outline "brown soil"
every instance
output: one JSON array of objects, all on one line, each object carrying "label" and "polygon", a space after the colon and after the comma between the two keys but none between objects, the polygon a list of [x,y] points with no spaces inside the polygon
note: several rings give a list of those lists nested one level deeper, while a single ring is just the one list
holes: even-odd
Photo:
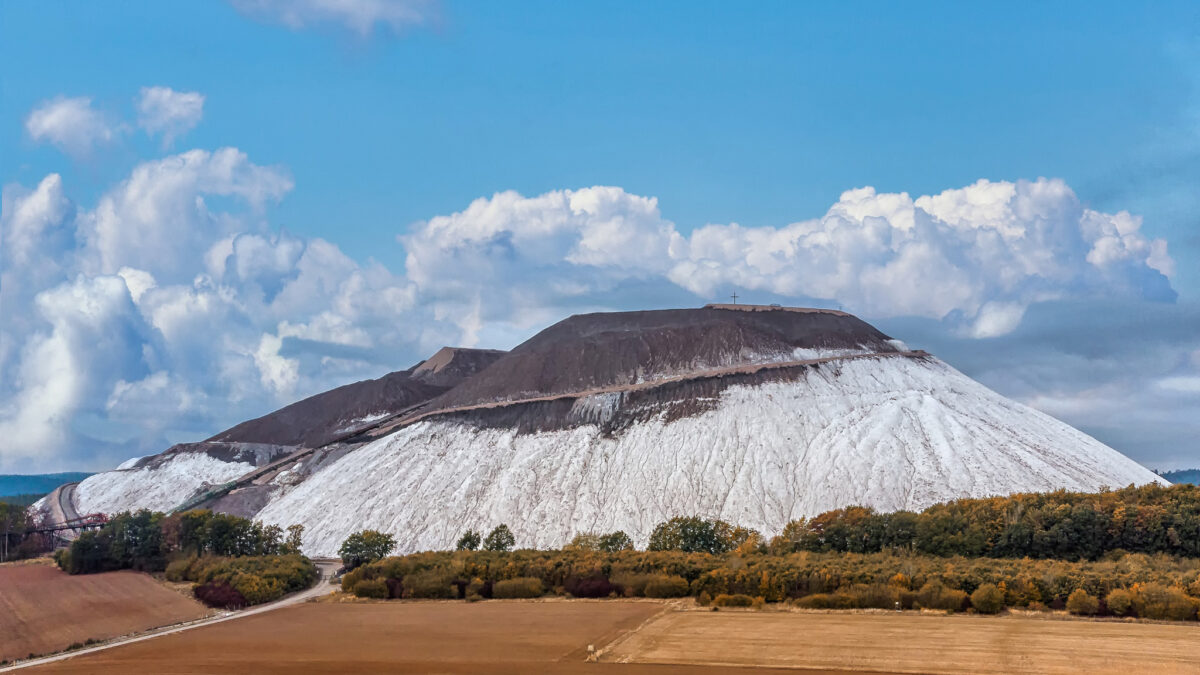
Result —
[{"label": "brown soil", "polygon": [[32,669],[39,673],[435,673],[509,675],[536,673],[647,675],[682,675],[686,673],[731,673],[768,675],[762,668],[714,668],[585,663],[588,644],[600,646],[624,632],[635,628],[664,607],[652,602],[570,602],[487,602],[472,604],[444,602],[350,604],[310,603],[80,656]]},{"label": "brown soil", "polygon": [[382,412],[398,412],[441,394],[445,388],[414,380],[408,372],[394,372],[380,378],[353,383],[307,398],[261,417],[244,422],[213,437],[209,441],[266,443],[291,446],[319,447],[335,440],[353,420]]},{"label": "brown soil", "polygon": [[148,575],[126,571],[89,575],[70,576],[49,565],[0,566],[0,660],[26,658],[30,653],[44,654],[62,650],[74,643],[94,639],[101,640],[202,617],[210,611],[194,600],[161,585]]},{"label": "brown soil", "polygon": [[434,398],[490,365],[505,354],[501,351],[445,347],[427,360],[405,371],[394,372],[373,380],[366,380],[346,385],[310,397],[258,418],[244,422],[213,437],[208,441],[262,443],[313,448],[324,446],[345,436],[353,420],[385,412],[397,413]]},{"label": "brown soil", "polygon": [[1200,664],[1195,661],[1195,646],[1200,640],[1200,628],[1194,625],[1095,621],[1059,621],[1023,616],[927,616],[889,613],[871,614],[762,612],[689,612],[669,612],[608,649],[601,660],[650,664],[720,664],[734,666],[787,666],[809,668],[884,670],[915,673],[1108,673],[1124,675],[1143,672],[1168,673],[1200,673]]},{"label": "brown soil", "polygon": [[456,386],[469,377],[481,371],[503,356],[506,352],[499,350],[443,347],[431,357],[412,369],[411,373],[413,378],[429,384],[448,388]]},{"label": "brown soil", "polygon": [[430,404],[432,410],[627,385],[687,373],[746,364],[752,355],[786,356],[797,348],[860,348],[874,352],[895,352],[886,335],[857,318],[843,313],[789,311],[784,307],[771,311],[732,311],[724,309],[708,308],[576,315],[547,328]]}]

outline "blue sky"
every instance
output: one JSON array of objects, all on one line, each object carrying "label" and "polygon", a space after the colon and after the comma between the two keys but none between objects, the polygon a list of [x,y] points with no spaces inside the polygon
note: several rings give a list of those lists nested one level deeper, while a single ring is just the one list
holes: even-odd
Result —
[{"label": "blue sky", "polygon": [[[1083,428],[1152,467],[1200,465],[1194,409],[1200,398],[1198,315],[1200,240],[1200,9],[1194,4],[1055,3],[1046,5],[727,3],[395,2],[240,2],[4,3],[0,15],[0,184],[5,185],[8,258],[0,349],[0,430],[43,429],[0,441],[0,469],[102,468],[177,440],[193,440],[327,386],[409,365],[443,341],[506,347],[571,311],[698,304],[735,290],[751,300],[842,304],[903,338],[930,346],[972,377]],[[843,210],[859,227],[866,212],[904,230],[912,205],[884,205],[879,195],[907,193],[910,203],[983,180],[1012,189],[966,191],[921,212],[952,225],[916,237],[940,256],[932,263],[845,243],[826,260],[820,249],[765,265],[753,254],[755,237]],[[166,132],[138,112],[147,86],[202,97],[202,106],[159,119]],[[573,221],[549,194],[612,185],[621,192],[586,195],[602,222]],[[1003,247],[967,235],[1008,218],[1044,238]],[[72,111],[91,121],[86,139],[35,113],[85,97]],[[1124,232],[1119,255],[1096,243],[1091,211]],[[827,284],[829,260],[864,278],[889,274],[875,287],[853,280]],[[70,385],[46,386],[50,354],[71,365]],[[242,237],[243,251],[213,268],[211,253]],[[189,305],[205,320],[187,328],[169,322]],[[845,191],[868,186],[875,192],[840,210]],[[157,163],[197,150],[184,171]],[[193,337],[206,328],[224,336],[219,347]],[[1142,218],[1132,236],[1120,218],[1121,211]],[[530,223],[557,219],[552,236]],[[964,210],[981,201],[1008,211]]]}]

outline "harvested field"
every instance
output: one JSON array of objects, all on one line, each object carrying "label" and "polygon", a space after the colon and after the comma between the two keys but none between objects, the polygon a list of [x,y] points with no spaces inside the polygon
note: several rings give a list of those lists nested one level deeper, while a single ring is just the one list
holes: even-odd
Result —
[{"label": "harvested field", "polygon": [[0,661],[59,651],[75,643],[95,639],[101,640],[206,616],[210,611],[199,603],[162,585],[148,575],[127,571],[71,576],[48,564],[0,565]]},{"label": "harvested field", "polygon": [[536,673],[647,675],[682,675],[686,673],[740,673],[744,675],[768,675],[771,671],[758,668],[734,669],[585,663],[588,644],[599,646],[641,624],[664,608],[661,604],[646,602],[487,602],[468,604],[457,602],[309,603],[84,655],[34,668],[28,672],[106,674],[131,673],[428,673],[510,675]]},{"label": "harvested field", "polygon": [[1159,624],[1106,621],[1059,620],[1021,616],[984,617],[885,614],[685,611],[666,614],[611,647],[601,660],[610,662],[814,668],[919,673],[1121,673],[1198,673],[1200,669],[1195,654],[1200,628],[1193,624]]}]

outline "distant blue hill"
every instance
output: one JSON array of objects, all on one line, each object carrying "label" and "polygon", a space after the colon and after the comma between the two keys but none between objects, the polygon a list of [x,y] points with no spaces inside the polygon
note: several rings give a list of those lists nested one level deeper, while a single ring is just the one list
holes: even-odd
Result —
[{"label": "distant blue hill", "polygon": [[93,474],[80,472],[66,472],[62,473],[33,475],[0,475],[0,497],[5,496],[32,494],[44,494],[65,483],[80,481]]},{"label": "distant blue hill", "polygon": [[1200,485],[1200,469],[1192,469],[1188,470],[1179,470],[1175,471],[1161,472],[1160,475],[1167,480],[1173,483],[1188,483]]}]

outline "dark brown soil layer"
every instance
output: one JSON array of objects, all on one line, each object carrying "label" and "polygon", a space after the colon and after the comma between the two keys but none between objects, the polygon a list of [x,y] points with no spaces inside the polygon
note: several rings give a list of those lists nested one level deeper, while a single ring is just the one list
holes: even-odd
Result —
[{"label": "dark brown soil layer", "polygon": [[707,308],[699,309],[586,314],[573,316],[546,329],[430,404],[430,408],[445,408],[626,385],[684,373],[731,366],[769,358],[789,358],[795,349],[863,349],[874,352],[896,352],[886,335],[856,317],[836,312],[752,311]]},{"label": "dark brown soil layer", "polygon": [[444,348],[428,360],[408,370],[390,373],[378,379],[356,382],[310,397],[258,418],[244,422],[209,439],[209,441],[268,443],[289,446],[320,447],[339,439],[352,429],[356,421],[369,416],[398,413],[436,397],[497,360],[504,351]]}]

